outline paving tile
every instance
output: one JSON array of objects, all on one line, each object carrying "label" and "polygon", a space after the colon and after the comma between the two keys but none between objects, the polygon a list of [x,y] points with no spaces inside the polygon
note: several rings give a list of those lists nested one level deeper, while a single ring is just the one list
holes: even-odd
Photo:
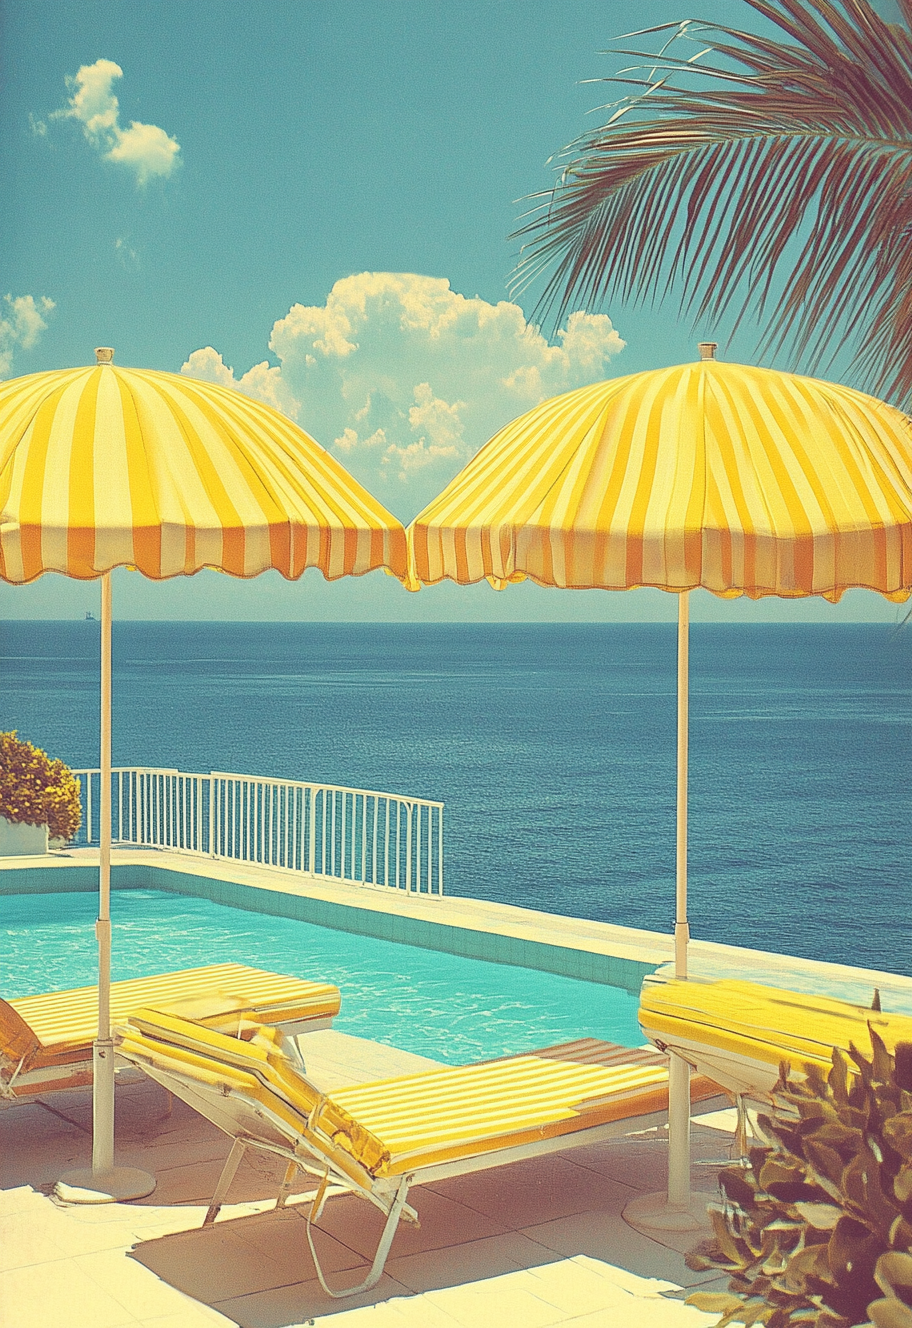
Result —
[{"label": "paving tile", "polygon": [[341,1032],[332,1028],[299,1035],[297,1042],[306,1063],[308,1076],[323,1092],[331,1092],[336,1088],[439,1068],[441,1062],[364,1038]]},{"label": "paving tile", "polygon": [[644,1277],[616,1264],[584,1255],[575,1255],[569,1262],[623,1289],[631,1294],[653,1296],[665,1295],[680,1292],[678,1285],[664,1278]]},{"label": "paving tile", "polygon": [[[286,1328],[290,1325],[306,1324],[310,1320],[320,1321],[326,1318],[328,1328],[341,1313],[367,1305],[379,1304],[406,1294],[408,1290],[386,1274],[373,1290],[339,1301],[327,1296],[316,1279],[259,1293],[215,1301],[212,1306],[242,1328]],[[345,1279],[339,1277],[339,1282],[344,1284]],[[356,1280],[353,1275],[346,1280]]]},{"label": "paving tile", "polygon": [[0,1271],[30,1267],[66,1258],[65,1251],[32,1216],[20,1212],[0,1217]]},{"label": "paving tile", "polygon": [[523,1228],[523,1235],[565,1256],[587,1255],[597,1260],[609,1260],[640,1276],[666,1279],[679,1286],[692,1285],[699,1276],[687,1268],[682,1254],[636,1231],[623,1221],[620,1212],[615,1213],[583,1214]]},{"label": "paving tile", "polygon": [[209,1308],[189,1303],[185,1309],[176,1313],[139,1320],[143,1328],[217,1328],[236,1328],[235,1322]]},{"label": "paving tile", "polygon": [[[420,1318],[412,1319],[408,1311],[404,1311],[399,1308],[401,1301],[393,1300],[347,1311],[343,1310],[330,1318],[327,1317],[317,1321],[329,1328],[363,1328],[407,1328],[410,1322],[423,1328],[433,1322],[443,1323],[444,1328],[454,1328],[454,1320],[425,1302],[420,1308]],[[431,1316],[438,1315],[436,1322]]]},{"label": "paving tile", "polygon": [[125,1325],[135,1328],[137,1320],[122,1304],[102,1289],[98,1284],[70,1262],[66,1266],[65,1274],[37,1278],[34,1268],[15,1269],[0,1274],[0,1304],[3,1308],[4,1322],[15,1328],[47,1328],[51,1325],[64,1325],[68,1328],[121,1328]]},{"label": "paving tile", "polygon": [[521,1287],[512,1285],[509,1278],[497,1279],[500,1285],[493,1287],[454,1287],[426,1294],[424,1299],[448,1313],[464,1328],[491,1328],[494,1324],[508,1325],[512,1328],[545,1328],[563,1322],[566,1316],[561,1310],[547,1303]]},{"label": "paving tile", "polygon": [[32,1230],[38,1231],[60,1248],[64,1257],[70,1258],[106,1249],[123,1248],[129,1239],[129,1220],[92,1223],[73,1219],[67,1211],[59,1208],[49,1199],[44,1198],[43,1207],[29,1214],[24,1220]]},{"label": "paving tile", "polygon": [[186,1311],[189,1299],[149,1270],[129,1257],[124,1250],[110,1250],[82,1256],[70,1262],[69,1268],[75,1266],[95,1282],[112,1298],[122,1304],[127,1312],[140,1319]]},{"label": "paving tile", "polygon": [[[645,1193],[659,1191],[667,1186],[667,1138],[642,1138],[637,1140],[623,1139],[606,1141],[562,1156],[570,1158],[577,1165],[618,1183]],[[702,1165],[702,1159],[710,1157],[719,1165],[728,1164],[726,1136],[716,1131],[708,1131],[692,1141],[692,1189],[716,1192],[718,1166]]]},{"label": "paving tile", "polygon": [[331,1317],[318,1321],[327,1328],[388,1328],[424,1328],[453,1328],[457,1323],[453,1316],[440,1307],[432,1303],[423,1295],[404,1297],[396,1297],[384,1303],[348,1311],[341,1309]]},{"label": "paving tile", "polygon": [[551,1261],[555,1255],[540,1243],[517,1232],[508,1233],[443,1249],[399,1257],[391,1257],[386,1265],[390,1275],[416,1293],[476,1282]]},{"label": "paving tile", "polygon": [[279,1265],[260,1250],[244,1242],[230,1229],[224,1226],[215,1226],[187,1235],[167,1236],[136,1246],[130,1256],[173,1287],[201,1302],[211,1304],[216,1298],[257,1292],[282,1283],[282,1271]]},{"label": "paving tile", "polygon": [[70,1222],[83,1226],[93,1226],[111,1224],[129,1226],[133,1221],[135,1213],[145,1211],[132,1203],[108,1203],[88,1204],[70,1203],[59,1200],[54,1194],[44,1200],[52,1212],[65,1213]]},{"label": "paving tile", "polygon": [[678,1310],[652,1304],[634,1302],[620,1310],[605,1310],[563,1320],[564,1328],[709,1328],[718,1323],[718,1315],[707,1316],[690,1309],[690,1316],[697,1314],[697,1318],[690,1317],[682,1318]]},{"label": "paving tile", "polygon": [[[166,1235],[191,1232],[202,1228],[208,1205],[183,1205],[150,1210],[150,1218],[146,1217],[145,1211],[138,1215],[131,1229],[133,1239],[130,1243],[156,1239]],[[274,1200],[223,1206],[216,1221],[218,1225],[243,1217],[247,1217],[274,1210]]]},{"label": "paving tile", "polygon": [[0,1218],[8,1216],[21,1212],[27,1212],[44,1202],[44,1197],[30,1186],[22,1185],[5,1189],[0,1189]]},{"label": "paving tile", "polygon": [[[316,1274],[303,1216],[293,1210],[278,1210],[234,1223],[233,1230],[236,1236],[252,1249],[260,1251],[280,1268],[282,1280],[274,1285],[290,1284],[313,1279]],[[368,1261],[346,1243],[319,1228],[313,1227],[312,1235],[317,1254],[325,1273],[330,1274],[364,1266]]]},{"label": "paving tile", "polygon": [[[409,1201],[419,1214],[420,1227],[400,1220],[392,1245],[392,1253],[396,1256],[441,1248],[502,1233],[506,1229],[505,1225],[448,1196],[426,1187],[417,1187],[409,1194]],[[320,1219],[320,1227],[368,1259],[372,1260],[385,1224],[385,1215],[362,1199],[345,1195],[330,1199]],[[306,1216],[306,1204],[297,1211]]]},{"label": "paving tile", "polygon": [[157,1138],[132,1140],[118,1143],[116,1157],[118,1164],[141,1167],[155,1175],[160,1171],[203,1161],[209,1161],[223,1166],[229,1150],[229,1143],[223,1134],[198,1140],[190,1140],[170,1132]]},{"label": "paving tile", "polygon": [[631,1291],[576,1260],[568,1259],[527,1271],[525,1285],[526,1289],[560,1310],[567,1316],[596,1312],[611,1307],[620,1307],[630,1303]]},{"label": "paving tile", "polygon": [[[197,1159],[183,1164],[155,1168],[156,1187],[154,1194],[157,1206],[168,1206],[180,1204],[208,1204],[215,1189],[224,1164],[224,1154],[220,1157]],[[146,1155],[134,1152],[130,1165],[137,1165]],[[268,1197],[260,1184],[258,1195],[244,1194],[243,1197]],[[231,1199],[237,1198],[232,1185]],[[238,1177],[238,1192],[240,1192],[240,1177]]]},{"label": "paving tile", "polygon": [[0,1185],[5,1189],[28,1185],[36,1187],[56,1180],[62,1171],[89,1160],[91,1148],[90,1138],[86,1132],[38,1105],[30,1104],[0,1109]]},{"label": "paving tile", "polygon": [[[248,1295],[316,1278],[303,1221],[296,1214],[280,1211],[175,1235],[168,1235],[141,1243],[132,1252],[132,1257],[174,1287],[201,1302],[212,1305],[216,1300]],[[345,1245],[320,1230],[314,1232],[315,1246],[326,1273],[331,1274],[363,1266],[365,1261]]]},{"label": "paving tile", "polygon": [[604,1178],[561,1155],[550,1155],[487,1171],[479,1172],[426,1186],[513,1229],[572,1214],[601,1209],[611,1204],[611,1187]]},{"label": "paving tile", "polygon": [[638,1300],[630,1298],[629,1303],[617,1309],[565,1320],[566,1328],[622,1328],[667,1328],[715,1328],[718,1322],[718,1315],[705,1313],[675,1301]]}]

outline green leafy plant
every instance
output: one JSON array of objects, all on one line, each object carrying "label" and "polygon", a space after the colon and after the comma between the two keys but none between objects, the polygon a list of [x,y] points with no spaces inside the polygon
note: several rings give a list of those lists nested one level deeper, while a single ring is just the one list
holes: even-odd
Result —
[{"label": "green leafy plant", "polygon": [[81,822],[80,783],[61,760],[49,758],[46,753],[32,744],[18,738],[14,730],[0,733],[0,814],[10,822],[37,825],[47,824],[50,837],[65,840],[73,839]]},{"label": "green leafy plant", "polygon": [[730,1275],[729,1293],[694,1293],[687,1303],[721,1315],[717,1328],[734,1323],[767,1325],[771,1328],[810,1323],[819,1328],[843,1328],[873,1322],[877,1328],[912,1328],[912,1043],[899,1043],[893,1055],[871,1028],[872,1053],[834,1051],[830,1072],[812,1071],[800,1081],[783,1064],[773,1097],[774,1111],[758,1119],[759,1145],[750,1150],[748,1168],[730,1167],[720,1172],[721,1206],[712,1212],[713,1234],[686,1258],[694,1270],[722,1269]]}]

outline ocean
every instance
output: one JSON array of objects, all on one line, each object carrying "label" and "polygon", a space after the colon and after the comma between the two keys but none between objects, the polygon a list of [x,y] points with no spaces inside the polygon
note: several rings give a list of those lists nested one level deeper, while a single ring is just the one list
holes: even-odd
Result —
[{"label": "ocean", "polygon": [[[119,623],[114,624],[114,762],[287,777],[407,793],[445,802],[446,892],[654,930],[669,931],[673,918],[675,855],[675,626],[662,624]],[[691,629],[690,914],[695,937],[912,974],[912,796],[909,783],[912,712],[912,626],[694,624]],[[0,728],[12,729],[75,767],[97,765],[99,627],[95,622],[0,622]]]}]

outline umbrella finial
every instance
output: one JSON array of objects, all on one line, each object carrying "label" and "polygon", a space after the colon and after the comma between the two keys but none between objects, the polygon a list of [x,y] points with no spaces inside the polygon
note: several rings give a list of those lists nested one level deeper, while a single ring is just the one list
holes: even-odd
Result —
[{"label": "umbrella finial", "polygon": [[711,360],[715,360],[718,343],[714,342],[699,342],[698,347],[701,361]]},{"label": "umbrella finial", "polygon": [[108,347],[95,347],[96,363],[99,365],[111,365],[114,355],[114,348]]}]

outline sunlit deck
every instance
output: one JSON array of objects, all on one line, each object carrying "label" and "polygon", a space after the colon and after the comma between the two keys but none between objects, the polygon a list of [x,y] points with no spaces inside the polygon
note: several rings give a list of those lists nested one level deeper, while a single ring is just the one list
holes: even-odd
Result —
[{"label": "sunlit deck", "polygon": [[[696,1328],[715,1319],[682,1304],[687,1288],[718,1283],[686,1268],[682,1254],[693,1237],[652,1239],[629,1228],[620,1212],[636,1193],[661,1188],[665,1175],[665,1141],[661,1129],[416,1189],[411,1193],[422,1227],[400,1226],[382,1282],[371,1293],[344,1301],[329,1300],[318,1283],[305,1236],[304,1203],[273,1211],[283,1163],[260,1156],[242,1165],[218,1221],[204,1230],[200,1227],[229,1145],[222,1134],[150,1081],[133,1074],[118,1085],[117,1159],[156,1174],[157,1190],[144,1201],[95,1207],[63,1206],[50,1193],[61,1171],[89,1159],[91,1095],[86,1089],[0,1111],[0,1304],[4,1322],[27,1328],[67,1323],[68,1328],[201,1328],[207,1324],[236,1324],[246,1328],[278,1328],[323,1321],[427,1328],[434,1325],[577,1325],[586,1328],[609,1324]],[[341,1195],[328,1203],[315,1239],[328,1276],[350,1285],[369,1264],[383,1218],[362,1201]],[[329,1086],[422,1068],[429,1061],[329,1030],[309,1035],[306,1051],[310,1073]],[[716,1164],[729,1153],[733,1112],[709,1114],[694,1126],[694,1183],[712,1197]]]},{"label": "sunlit deck", "polygon": [[[692,1235],[647,1236],[628,1225],[621,1214],[632,1197],[665,1188],[668,1135],[660,1128],[415,1188],[411,1195],[422,1227],[399,1226],[383,1279],[372,1292],[345,1301],[331,1300],[320,1288],[305,1236],[305,1202],[273,1210],[284,1163],[258,1154],[243,1163],[215,1226],[200,1227],[229,1147],[227,1137],[136,1071],[126,1071],[117,1086],[117,1160],[155,1174],[157,1190],[141,1202],[93,1207],[63,1206],[51,1193],[62,1172],[87,1163],[91,1152],[91,1093],[84,1089],[0,1109],[0,1321],[21,1328],[122,1328],[200,1328],[206,1324],[237,1324],[244,1328],[284,1328],[323,1321],[394,1328],[498,1324],[528,1328],[557,1324],[697,1328],[717,1320],[683,1303],[695,1286],[723,1289],[724,1281],[687,1270],[683,1254],[696,1241]],[[249,862],[228,862],[161,849],[115,848],[113,862],[114,888],[164,888],[373,935],[636,989],[642,976],[671,959],[670,937],[480,901],[365,887]],[[734,973],[867,1003],[878,985],[886,1009],[912,1011],[912,978],[698,942],[692,946],[693,969],[710,977]],[[308,1072],[328,1088],[408,1072],[429,1063],[425,1058],[332,1030],[306,1035]],[[353,1196],[330,1200],[315,1239],[328,1276],[348,1285],[361,1279],[377,1242],[382,1217]],[[0,892],[89,889],[98,870],[96,849],[0,862]],[[715,1174],[733,1145],[734,1111],[697,1116],[693,1129],[692,1187],[710,1202],[716,1192]]]}]

